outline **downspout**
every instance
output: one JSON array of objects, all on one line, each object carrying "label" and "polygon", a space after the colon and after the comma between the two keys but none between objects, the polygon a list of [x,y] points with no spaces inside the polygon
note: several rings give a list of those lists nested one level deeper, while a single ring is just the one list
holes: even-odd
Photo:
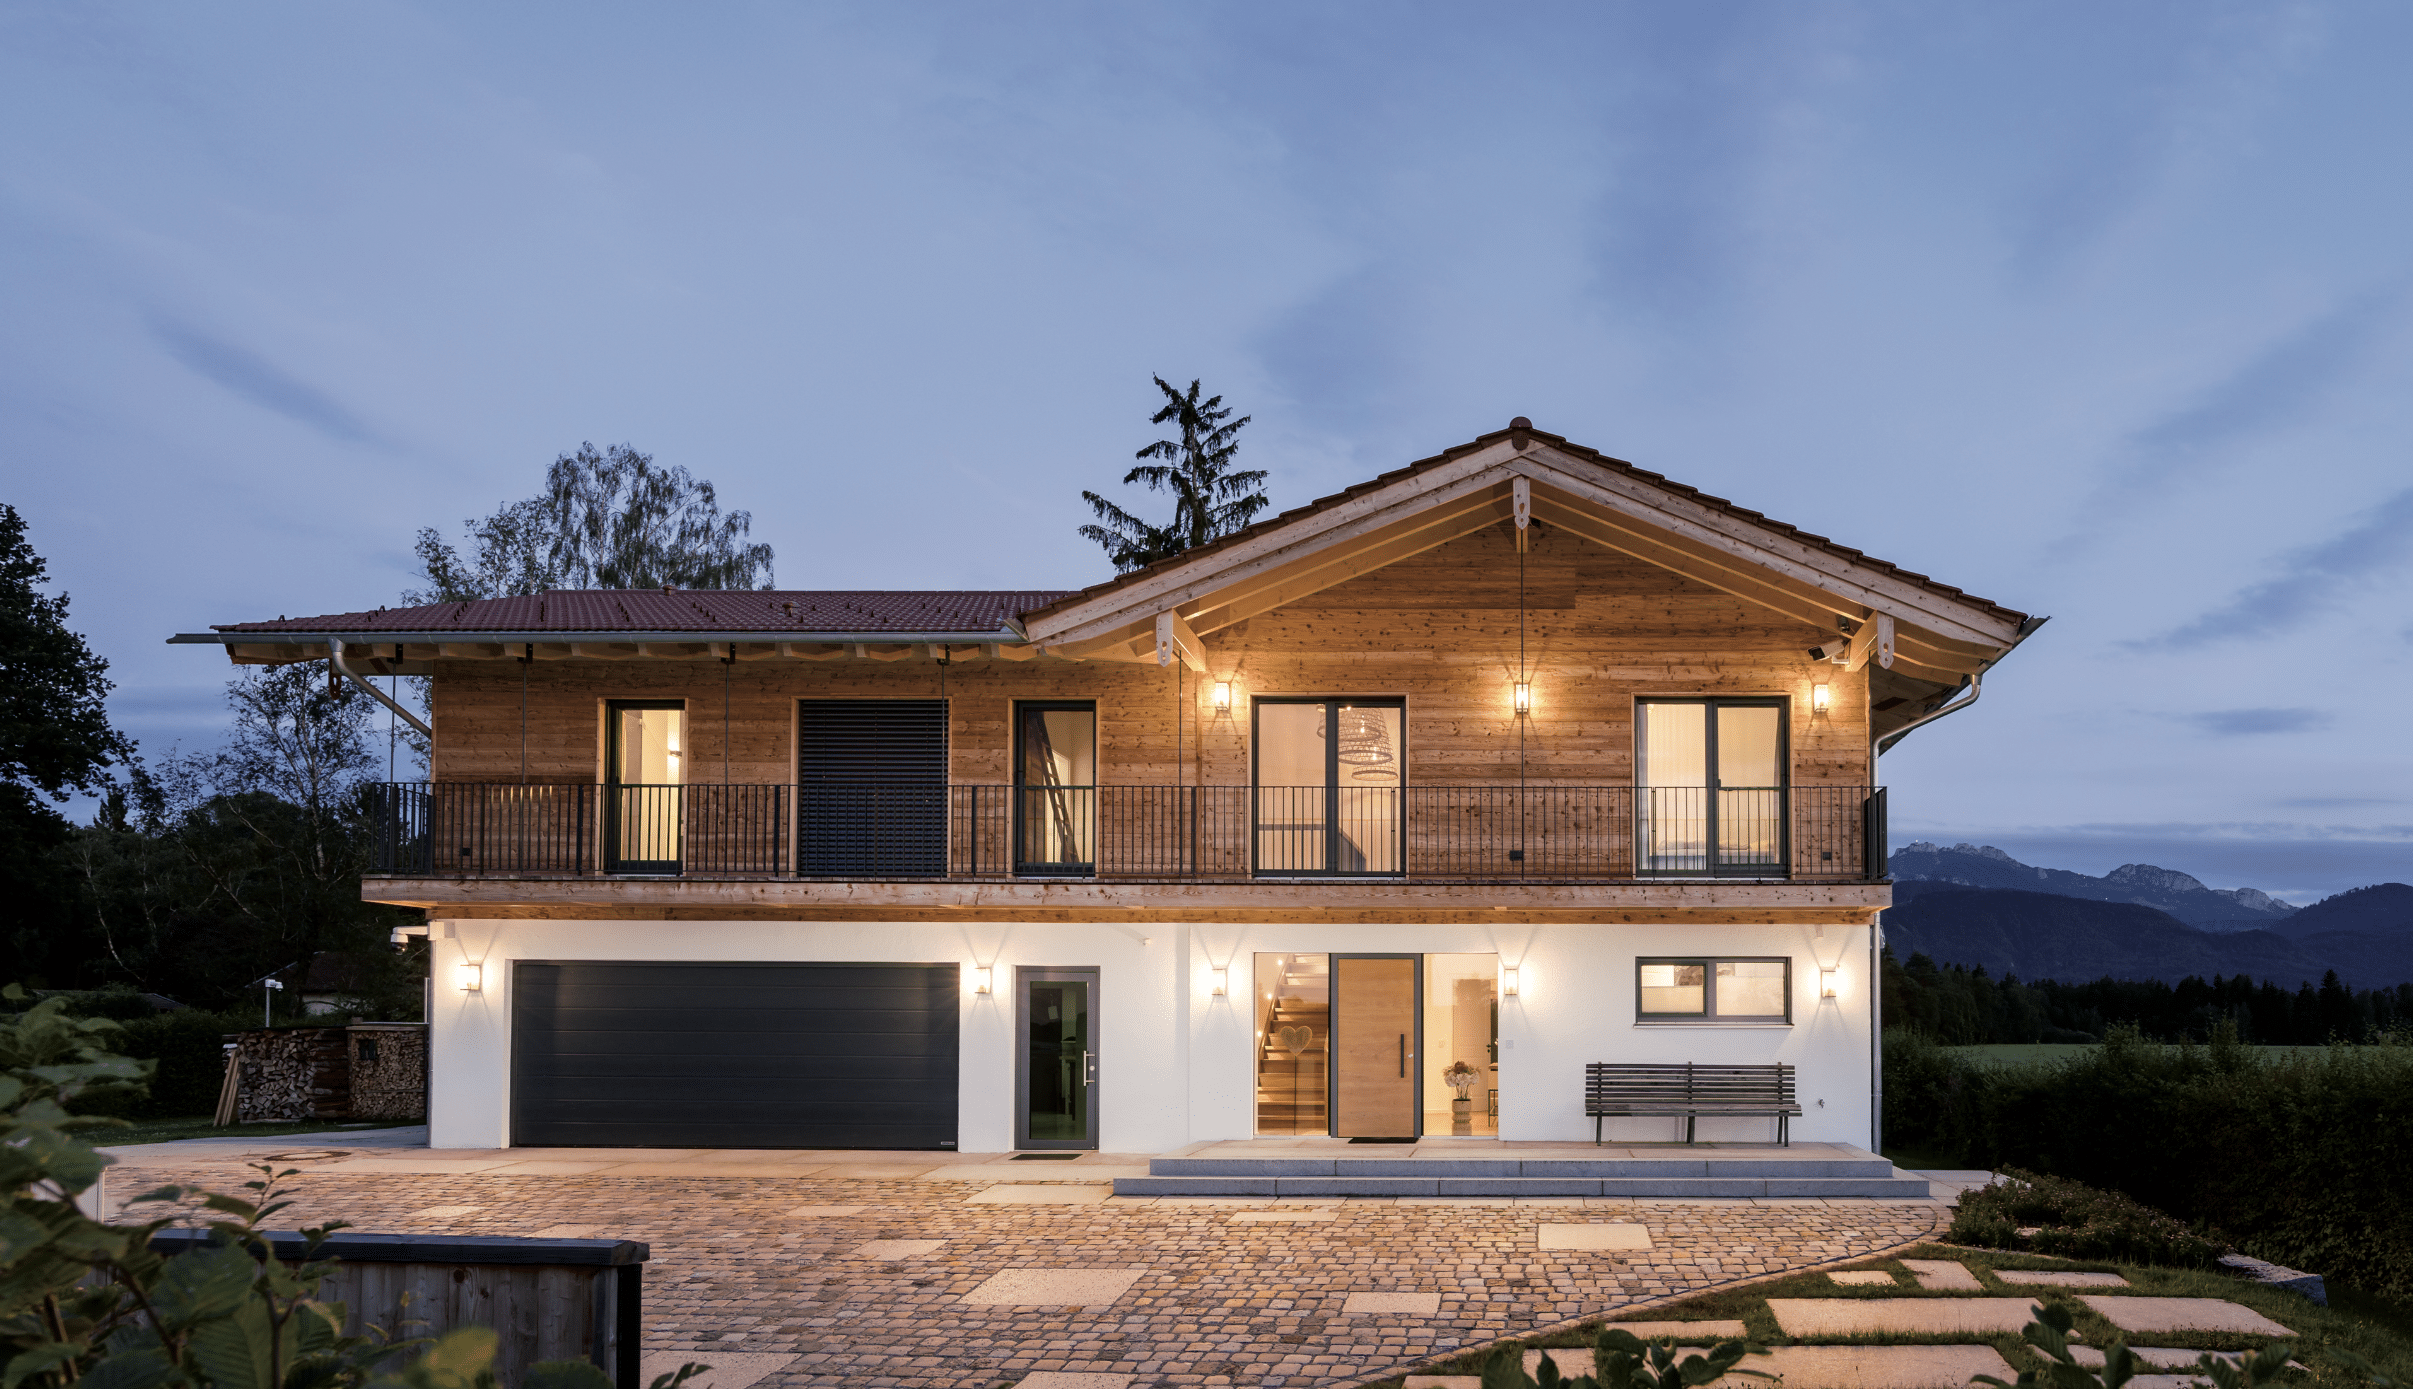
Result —
[{"label": "downspout", "polygon": [[331,663],[336,671],[348,678],[357,686],[432,741],[433,735],[432,727],[375,688],[373,684],[345,663],[344,642],[339,638],[330,638],[328,644]]},{"label": "downspout", "polygon": [[[1869,983],[1871,1000],[1872,1150],[1881,1154],[1883,1133],[1882,1030],[1882,910],[1870,924]],[[1971,675],[1968,695],[1931,712],[1880,738],[1872,739],[1869,758],[1870,780],[1873,785],[1878,758],[1913,730],[1971,706],[1982,697],[1983,669]],[[2016,640],[1987,664],[1997,663],[2048,621],[2050,617],[2031,617],[2022,622]]]}]

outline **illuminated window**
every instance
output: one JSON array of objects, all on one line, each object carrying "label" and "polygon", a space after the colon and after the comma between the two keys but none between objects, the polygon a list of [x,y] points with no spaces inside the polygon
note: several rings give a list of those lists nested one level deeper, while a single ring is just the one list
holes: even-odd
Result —
[{"label": "illuminated window", "polygon": [[1722,959],[1642,959],[1637,962],[1637,1016],[1640,1021],[1728,1023],[1790,1023],[1790,960],[1782,957]]}]

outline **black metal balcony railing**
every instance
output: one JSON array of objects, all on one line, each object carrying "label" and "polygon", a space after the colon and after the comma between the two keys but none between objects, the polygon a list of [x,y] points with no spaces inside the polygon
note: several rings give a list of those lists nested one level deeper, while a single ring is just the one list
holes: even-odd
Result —
[{"label": "black metal balcony railing", "polygon": [[1885,789],[1850,786],[1742,788],[1560,786],[1269,787],[1121,786],[1070,787],[829,781],[789,785],[663,786],[393,783],[372,787],[377,872],[402,875],[626,875],[872,879],[991,879],[1058,877],[1176,881],[1319,878],[1511,882],[1723,877],[1799,881],[1863,881],[1884,877]]}]

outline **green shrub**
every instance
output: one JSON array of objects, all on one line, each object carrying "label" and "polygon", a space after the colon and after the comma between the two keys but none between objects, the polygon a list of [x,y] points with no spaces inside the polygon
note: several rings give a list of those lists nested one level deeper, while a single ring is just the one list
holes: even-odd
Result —
[{"label": "green shrub", "polygon": [[2000,1170],[2010,1166],[2121,1192],[2150,1207],[2225,1230],[2245,1252],[2397,1298],[2413,1296],[2413,1186],[2402,1182],[2404,1135],[2413,1132],[2413,1046],[2342,1046],[2268,1060],[2224,1037],[2210,1045],[2160,1046],[2115,1027],[2099,1049],[2048,1065],[2012,1068],[1970,1066],[1938,1048],[1902,1045],[1898,1072],[1895,1036],[1888,1037],[1886,1104],[1887,1140],[1952,1153],[1962,1165]]},{"label": "green shrub", "polygon": [[[2061,1257],[2192,1267],[2207,1266],[2228,1250],[2226,1244],[2210,1233],[2198,1231],[2121,1193],[2101,1190],[2075,1181],[2011,1169],[2003,1172],[2004,1181],[1962,1194],[1950,1235],[1955,1242],[1998,1248],[2026,1248]],[[2017,1232],[2026,1227],[2036,1232],[2023,1240]]]}]

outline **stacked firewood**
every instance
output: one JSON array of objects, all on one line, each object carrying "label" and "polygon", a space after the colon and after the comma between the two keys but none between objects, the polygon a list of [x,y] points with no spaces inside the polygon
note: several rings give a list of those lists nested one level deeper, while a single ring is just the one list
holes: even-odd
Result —
[{"label": "stacked firewood", "polygon": [[346,1029],[350,1051],[350,1117],[356,1120],[416,1120],[426,1116],[425,1078],[427,1071],[426,1026],[419,1024],[356,1024]]},{"label": "stacked firewood", "polygon": [[247,1031],[236,1035],[239,1085],[236,1113],[237,1122],[347,1118],[351,1109],[351,1074],[347,1030],[342,1028],[290,1028]]}]

